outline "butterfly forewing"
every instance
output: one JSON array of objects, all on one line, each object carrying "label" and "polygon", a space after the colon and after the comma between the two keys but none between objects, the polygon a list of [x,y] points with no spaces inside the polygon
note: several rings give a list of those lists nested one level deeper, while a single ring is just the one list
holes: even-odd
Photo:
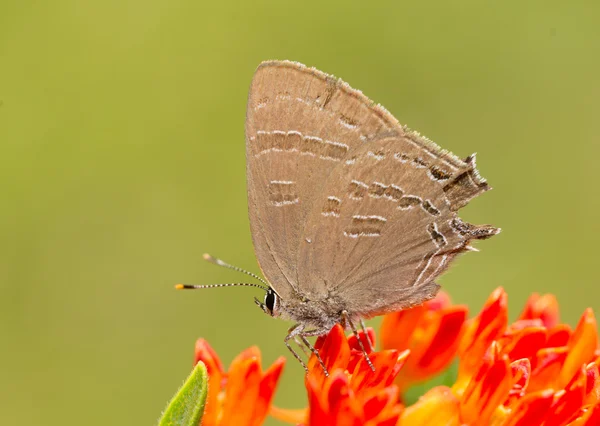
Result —
[{"label": "butterfly forewing", "polygon": [[390,114],[369,107],[364,97],[339,81],[322,73],[291,62],[268,62],[261,65],[256,72],[250,89],[246,125],[247,166],[250,224],[257,257],[265,275],[280,294],[298,287],[298,252],[305,221],[320,188],[336,165],[340,164],[350,151],[364,143],[367,136],[390,130],[398,125]]}]

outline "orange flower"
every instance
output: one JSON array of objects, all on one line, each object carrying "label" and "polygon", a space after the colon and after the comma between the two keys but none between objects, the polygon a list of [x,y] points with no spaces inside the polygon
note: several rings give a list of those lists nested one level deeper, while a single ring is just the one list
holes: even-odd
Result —
[{"label": "orange flower", "polygon": [[309,398],[309,409],[308,426],[335,426],[339,425],[358,426],[395,426],[403,406],[398,403],[399,392],[397,386],[390,386],[380,389],[376,388],[370,389],[366,392],[357,392],[353,389],[352,380],[346,373],[338,369],[328,377],[323,384],[313,377],[308,377],[307,386]]},{"label": "orange flower", "polygon": [[[366,361],[355,336],[346,337],[342,327],[338,324],[325,336],[320,337],[315,344],[330,374],[327,378],[314,354],[309,361],[309,373],[306,381],[309,397],[308,426],[347,425],[394,426],[403,407],[398,402],[399,393],[398,388],[392,384],[408,355],[408,350],[399,354],[396,350],[376,352],[369,351],[369,357],[375,368],[374,373]],[[359,337],[368,348],[364,333],[360,332]],[[373,345],[375,336],[370,328],[368,332]]]},{"label": "orange flower", "polygon": [[[364,389],[378,389],[390,386],[400,370],[408,355],[408,351],[387,350],[379,352],[372,352],[367,349],[371,362],[376,367],[373,373],[366,361],[355,336],[346,337],[343,328],[338,323],[328,334],[317,339],[315,346],[330,374],[340,370],[346,372],[351,378],[350,384],[354,391],[358,392]],[[325,375],[315,355],[312,355],[308,362],[309,372],[306,380],[312,379],[315,383],[322,384],[326,381]],[[359,336],[365,347],[369,348],[364,334],[359,331]],[[367,329],[373,345],[375,336],[372,329]]]},{"label": "orange flower", "polygon": [[245,426],[257,426],[262,424],[268,413],[274,392],[285,362],[283,357],[279,358],[268,370],[262,373],[260,354],[258,347],[250,347],[237,356],[232,362],[228,372],[224,372],[221,361],[207,342],[203,339],[199,339],[196,343],[194,364],[201,360],[206,364],[209,378],[209,388],[202,426],[232,425]]},{"label": "orange flower", "polygon": [[461,305],[451,306],[450,298],[444,292],[440,292],[436,297],[420,306],[390,314],[384,317],[380,331],[383,349],[410,350],[410,354],[396,381],[402,391],[415,383],[423,381],[441,372],[452,362],[458,349],[459,337],[468,312],[467,307]]},{"label": "orange flower", "polygon": [[[327,334],[316,339],[315,346],[329,372],[327,377],[315,355],[310,356],[305,384],[310,405],[304,410],[288,410],[271,407],[271,414],[281,420],[304,426],[354,425],[381,426],[585,426],[600,425],[600,354],[596,320],[592,311],[586,310],[574,330],[559,321],[558,305],[553,295],[531,295],[518,321],[508,324],[507,293],[501,287],[491,294],[478,315],[466,321],[467,307],[452,305],[444,293],[422,306],[384,317],[381,331],[384,350],[367,352],[376,370],[371,371],[355,336],[347,337],[339,324]],[[207,366],[211,385],[203,425],[260,425],[266,416],[283,363],[280,358],[266,373],[261,373],[258,349],[251,348],[240,354],[225,374],[218,358],[205,341],[199,340],[196,347],[196,361],[202,359]],[[429,390],[415,403],[405,408],[400,394],[413,383],[425,380],[443,369],[459,355],[458,375],[453,386],[439,386]],[[369,339],[374,343],[376,334],[368,328]],[[366,336],[361,332],[358,337],[366,344]]]},{"label": "orange flower", "polygon": [[416,426],[431,424],[483,426],[567,426],[597,425],[600,418],[600,380],[596,321],[591,310],[586,310],[574,332],[567,326],[558,324],[558,309],[553,296],[532,296],[519,320],[507,325],[507,297],[503,289],[497,289],[489,298],[479,315],[468,321],[459,346],[460,361],[458,378],[451,389],[443,386],[430,390],[414,405],[405,409],[398,424]]},{"label": "orange flower", "polygon": [[[395,426],[403,407],[399,402],[399,390],[393,383],[410,351],[399,352],[395,350],[376,352],[369,351],[369,357],[376,370],[371,370],[354,335],[347,337],[340,325],[336,325],[327,335],[318,338],[315,345],[329,373],[327,378],[315,355],[311,356],[308,364],[309,370],[306,381],[309,399],[308,411],[302,412],[274,408],[271,412],[278,419],[292,423],[306,422],[309,426],[357,425],[380,426]],[[372,329],[367,330],[373,344],[375,336]],[[364,332],[359,332],[359,336],[367,348]]]}]

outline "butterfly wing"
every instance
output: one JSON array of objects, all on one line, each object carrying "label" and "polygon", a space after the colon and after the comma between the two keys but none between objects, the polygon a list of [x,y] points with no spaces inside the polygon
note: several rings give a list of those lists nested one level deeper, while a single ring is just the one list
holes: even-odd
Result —
[{"label": "butterfly wing", "polygon": [[293,293],[307,294],[320,287],[322,281],[314,280],[330,265],[325,261],[317,261],[319,273],[306,271],[314,266],[310,260],[332,248],[323,240],[317,249],[305,229],[308,221],[313,226],[328,226],[324,220],[313,224],[314,216],[319,216],[330,191],[324,191],[324,187],[335,186],[338,179],[347,178],[343,173],[346,163],[352,164],[360,150],[385,135],[404,135],[404,140],[425,156],[435,156],[428,167],[429,172],[448,180],[452,179],[457,182],[446,195],[453,210],[487,188],[474,173],[466,172],[468,164],[449,153],[442,151],[434,144],[405,131],[391,114],[340,80],[314,69],[290,61],[270,61],[261,64],[254,75],[249,94],[246,123],[247,180],[251,231],[257,258],[264,274],[277,293],[284,298]]}]

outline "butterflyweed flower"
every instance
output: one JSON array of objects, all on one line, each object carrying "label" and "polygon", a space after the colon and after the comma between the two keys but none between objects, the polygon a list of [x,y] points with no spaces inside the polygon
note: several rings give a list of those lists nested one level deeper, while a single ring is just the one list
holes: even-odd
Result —
[{"label": "butterflyweed flower", "polygon": [[[480,313],[465,324],[458,350],[459,370],[457,379],[452,387],[436,387],[425,394],[413,405],[404,410],[399,425],[427,425],[431,424],[489,426],[575,426],[600,424],[600,393],[598,339],[595,319],[591,310],[585,310],[574,332],[567,326],[559,324],[557,304],[552,296],[532,295],[518,321],[509,325],[507,318],[507,296],[503,289],[496,289],[488,299]],[[435,416],[436,421],[430,424],[431,416]]]},{"label": "butterflyweed flower", "polygon": [[219,426],[223,425],[250,426],[256,426],[261,425],[266,417],[281,373],[285,362],[283,357],[279,358],[270,368],[263,372],[261,365],[260,350],[256,347],[250,347],[238,355],[232,362],[227,372],[224,371],[221,361],[212,348],[204,339],[200,339],[196,342],[195,351],[195,363],[202,361],[207,366],[209,391],[201,426]]},{"label": "butterflyweed flower", "polygon": [[[308,410],[286,410],[273,407],[271,413],[276,417],[288,423],[326,426],[341,425],[393,426],[397,423],[403,407],[399,402],[399,390],[393,383],[410,351],[385,350],[380,352],[371,351],[365,334],[359,331],[359,336],[375,368],[373,372],[365,359],[355,336],[346,337],[341,326],[337,324],[327,335],[318,338],[315,345],[330,376],[326,376],[316,356],[311,357],[308,364],[309,372],[306,377],[305,384],[308,392],[309,406]],[[375,334],[372,329],[367,329],[367,335],[374,346]]]},{"label": "butterflyweed flower", "polygon": [[[600,357],[596,321],[591,309],[585,311],[575,329],[560,323],[556,299],[550,295],[532,295],[519,318],[509,325],[506,292],[500,287],[490,295],[479,314],[467,320],[467,307],[452,304],[445,293],[419,307],[385,316],[381,329],[382,351],[372,351],[364,332],[359,336],[376,371],[371,370],[355,336],[346,336],[341,326],[334,327],[328,335],[318,338],[314,345],[329,373],[325,374],[315,355],[310,356],[305,384],[308,394],[308,408],[299,410],[289,410],[269,406],[283,365],[281,358],[263,374],[260,369],[260,356],[257,348],[247,349],[233,361],[228,373],[224,372],[219,359],[205,341],[199,340],[196,347],[196,359],[206,362],[210,378],[207,407],[202,425],[260,425],[269,410],[274,417],[292,424],[308,426],[358,425],[377,426],[419,426],[423,425],[466,426],[585,426],[600,425]],[[428,379],[444,370],[455,358],[459,359],[457,378],[451,386],[434,386],[409,407],[403,404],[402,394],[411,384]],[[374,346],[375,332],[368,328],[368,337]]]}]

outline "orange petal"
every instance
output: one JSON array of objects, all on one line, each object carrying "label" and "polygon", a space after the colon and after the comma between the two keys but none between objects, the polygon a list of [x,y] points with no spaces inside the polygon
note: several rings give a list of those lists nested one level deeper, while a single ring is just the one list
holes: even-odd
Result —
[{"label": "orange petal", "polygon": [[261,354],[259,348],[256,346],[252,346],[244,350],[236,356],[231,365],[230,370],[236,362],[239,362],[250,359],[256,359],[259,363],[260,365]]},{"label": "orange petal", "polygon": [[370,355],[370,359],[376,371],[372,371],[364,358],[359,361],[354,370],[350,380],[350,384],[353,390],[358,393],[363,389],[379,389],[387,387],[392,384],[400,368],[404,363],[410,351],[405,351],[401,354],[394,350],[375,352]]},{"label": "orange petal", "polygon": [[503,426],[538,426],[542,425],[548,414],[548,410],[552,404],[554,397],[554,390],[545,390],[539,392],[528,394],[518,401],[517,404],[507,417]]},{"label": "orange petal", "polygon": [[[358,340],[354,334],[347,337],[349,346],[352,350],[356,350],[362,352],[362,350],[359,345]],[[376,341],[376,335],[374,329],[370,327],[366,328],[368,338],[370,341],[373,347],[375,347]],[[369,341],[367,341],[367,338],[362,330],[358,330],[358,334],[363,344],[366,351],[370,353]]]},{"label": "orange petal", "polygon": [[[358,340],[354,334],[347,337],[349,348],[350,346],[350,359],[347,366],[347,371],[353,371],[359,361],[364,358],[363,350],[360,347]],[[372,354],[371,345],[374,349],[375,345],[375,331],[371,328],[367,328],[366,331],[371,343],[370,347],[365,335],[361,329],[358,333],[365,350],[368,354]]]},{"label": "orange petal", "polygon": [[295,425],[302,424],[306,421],[308,414],[308,408],[300,409],[285,409],[277,407],[272,405],[268,413],[274,418],[284,423],[297,424]]},{"label": "orange petal", "polygon": [[554,402],[549,410],[549,414],[544,426],[561,426],[567,424],[570,420],[574,419],[581,409],[584,400],[587,381],[585,370],[583,367],[569,384],[566,389],[556,392]]},{"label": "orange petal", "polygon": [[[330,374],[337,369],[346,370],[350,357],[350,348],[342,327],[340,324],[336,324],[322,341],[320,348],[318,350],[321,357]],[[314,353],[309,360],[308,366],[309,370],[307,377],[311,376],[317,379],[323,384],[325,380],[325,375],[323,370]]]},{"label": "orange petal", "polygon": [[478,316],[467,322],[458,351],[460,357],[459,374],[453,390],[459,394],[463,392],[470,378],[475,372],[482,359],[492,342],[501,336],[506,328],[508,319],[507,306],[507,296],[505,291],[500,287],[491,294]]},{"label": "orange petal", "polygon": [[222,403],[220,396],[223,378],[225,374],[220,359],[216,353],[206,340],[202,339],[198,339],[195,346],[195,353],[194,362],[196,363],[201,360],[206,365],[208,374],[208,392],[203,419],[203,426],[213,426],[217,425],[218,419],[221,411]]},{"label": "orange petal", "polygon": [[525,390],[527,387],[531,373],[531,366],[529,361],[526,357],[515,361],[510,364],[511,372],[511,387],[508,400],[503,404],[507,406],[511,405],[512,401],[521,398],[525,394]]},{"label": "orange petal", "polygon": [[588,307],[582,316],[568,343],[569,351],[560,375],[560,383],[567,384],[583,365],[587,364],[593,360],[594,354],[598,346],[597,326],[595,318],[592,310]]},{"label": "orange petal", "polygon": [[541,327],[529,327],[518,330],[511,330],[509,326],[509,330],[499,339],[499,344],[502,353],[507,355],[511,361],[512,360],[527,358],[534,358],[535,354],[541,349],[544,348],[547,340],[547,332],[545,328]]},{"label": "orange petal", "polygon": [[436,374],[446,367],[452,360],[456,354],[460,342],[459,338],[469,309],[465,306],[456,306],[445,310],[440,315],[440,319],[435,329],[435,333],[419,360],[419,368],[428,371],[430,375]]},{"label": "orange petal", "polygon": [[600,423],[600,404],[594,404],[596,405],[586,407],[581,411],[583,411],[582,415],[575,420],[568,424],[568,426],[598,426]]},{"label": "orange petal", "polygon": [[363,426],[395,426],[398,422],[399,417],[402,412],[402,405],[395,405],[392,409],[383,411],[376,418],[371,420],[367,420]]},{"label": "orange petal", "polygon": [[459,401],[449,388],[443,386],[433,388],[423,395],[416,403],[411,406],[406,408],[401,415],[398,426],[429,426],[433,425],[440,426],[459,426],[463,423],[460,420]]},{"label": "orange petal", "polygon": [[417,327],[421,318],[427,311],[425,304],[411,308],[392,313],[384,316],[380,329],[381,345],[383,349],[389,349],[404,350],[409,348],[409,344],[412,334]]},{"label": "orange petal", "polygon": [[318,389],[323,392],[326,399],[327,415],[324,419],[314,419],[311,414],[311,426],[329,426],[342,425],[357,426],[362,425],[364,421],[360,407],[354,399],[348,382],[348,378],[343,372],[339,371],[332,374],[328,379],[324,389]]},{"label": "orange petal", "polygon": [[594,362],[587,365],[585,369],[586,371],[586,398],[584,404],[587,405],[592,405],[600,402],[600,373],[597,362]]},{"label": "orange petal", "polygon": [[536,354],[532,362],[533,369],[528,386],[528,392],[531,392],[548,388],[557,388],[559,375],[565,361],[568,355],[568,347],[562,347],[560,348],[547,348],[539,350]]},{"label": "orange petal", "polygon": [[306,386],[308,393],[309,412],[308,417],[308,425],[314,425],[325,424],[331,421],[329,417],[329,406],[327,397],[324,391],[322,381],[312,376],[307,376],[306,382]]},{"label": "orange petal", "polygon": [[389,314],[384,316],[380,331],[383,349],[396,349],[401,351],[409,348],[413,332],[422,326],[420,322],[423,315],[445,309],[451,306],[451,301],[448,295],[444,292],[440,290],[434,299],[428,301],[421,305]]},{"label": "orange petal", "polygon": [[[401,371],[407,360],[410,354],[410,350],[407,349],[399,354],[395,365],[395,369],[393,373],[392,372],[392,376],[396,377],[397,376],[399,371]],[[387,384],[391,384],[391,382]]]},{"label": "orange petal", "polygon": [[413,333],[408,344],[411,354],[407,361],[407,365],[401,372],[396,382],[404,390],[414,383],[425,380],[444,370],[454,358],[457,352],[463,325],[465,322],[468,309],[464,306],[454,306],[426,313],[421,317],[421,321]]},{"label": "orange petal", "polygon": [[257,357],[251,358],[247,358],[247,353],[242,353],[233,361],[231,365],[225,390],[225,398],[223,406],[222,416],[219,422],[220,425],[232,425],[243,426],[256,424],[253,417],[254,407],[258,399],[261,378],[260,365]]},{"label": "orange petal", "polygon": [[222,364],[218,356],[212,347],[208,343],[205,339],[200,338],[196,342],[195,346],[195,350],[194,365],[196,365],[198,361],[202,360],[206,366],[208,374],[211,375],[217,373],[222,376],[224,372]]},{"label": "orange petal", "polygon": [[507,399],[512,384],[511,382],[512,376],[508,358],[504,355],[500,355],[498,351],[497,344],[494,342],[488,354],[476,374],[472,377],[470,382],[461,398],[460,407],[461,418],[464,423],[475,425],[487,425],[497,407]]},{"label": "orange petal", "polygon": [[445,291],[441,290],[437,294],[434,298],[426,302],[425,301],[425,305],[429,311],[434,311],[443,309],[451,306],[452,302],[450,296]]},{"label": "orange petal", "polygon": [[[490,343],[502,334],[506,328],[507,324],[507,295],[503,288],[499,287],[488,298],[479,314],[471,320],[461,342],[459,353],[466,354],[470,352],[474,349],[478,349],[482,357]],[[484,346],[483,350],[480,346]]]},{"label": "orange petal", "polygon": [[507,330],[511,330],[515,331],[530,327],[544,327],[542,320],[538,319],[530,319],[526,320],[524,319],[520,319],[510,324],[507,328]]},{"label": "orange petal", "polygon": [[[386,388],[369,388],[361,389],[357,392],[353,391],[348,375],[339,369],[326,378],[324,382],[320,382],[318,377],[308,376],[307,385],[310,405],[308,426],[334,426],[338,425],[361,426],[395,426],[403,406],[398,402],[399,394],[397,387],[393,385]],[[386,351],[375,355],[394,353],[396,351]]]},{"label": "orange petal", "polygon": [[548,336],[547,347],[558,347],[565,346],[568,344],[572,331],[570,326],[565,324],[559,324],[554,327],[548,330]]},{"label": "orange petal", "polygon": [[580,394],[569,393],[564,390],[561,390],[555,394],[555,401],[552,407],[550,408],[547,420],[544,424],[544,426],[561,426],[566,424],[578,413],[583,401],[582,393]]},{"label": "orange petal", "polygon": [[541,296],[534,292],[527,301],[524,309],[519,318],[520,319],[541,319],[545,328],[550,328],[559,323],[559,309],[558,302],[555,296],[550,294],[546,294]]},{"label": "orange petal", "polygon": [[402,410],[402,407],[399,403],[399,392],[397,386],[390,386],[390,387],[380,390],[362,403],[365,420],[368,424],[372,424],[380,426],[390,425],[393,426],[395,425]]},{"label": "orange petal", "polygon": [[250,425],[257,426],[261,425],[266,417],[274,395],[277,384],[285,363],[285,357],[280,357],[275,362],[263,375],[260,381],[259,388],[258,397],[254,404],[254,412],[252,416],[253,421]]}]

